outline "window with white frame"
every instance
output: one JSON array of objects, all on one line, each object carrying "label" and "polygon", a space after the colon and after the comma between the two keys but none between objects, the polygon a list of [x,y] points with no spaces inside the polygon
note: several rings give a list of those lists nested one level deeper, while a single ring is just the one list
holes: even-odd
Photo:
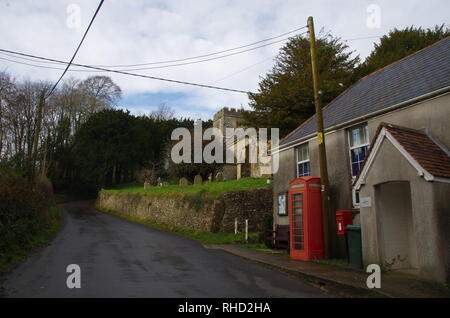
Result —
[{"label": "window with white frame", "polygon": [[349,129],[350,158],[352,178],[358,176],[368,151],[369,143],[368,124],[358,126]]},{"label": "window with white frame", "polygon": [[297,177],[310,176],[310,165],[309,148],[308,143],[305,143],[296,148],[297,164]]}]

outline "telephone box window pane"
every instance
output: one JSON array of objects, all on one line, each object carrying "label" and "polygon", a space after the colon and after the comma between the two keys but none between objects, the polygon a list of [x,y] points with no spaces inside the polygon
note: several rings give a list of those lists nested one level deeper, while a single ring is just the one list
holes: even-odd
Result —
[{"label": "telephone box window pane", "polygon": [[302,201],[294,201],[294,207],[297,208],[301,208],[302,206]]},{"label": "telephone box window pane", "polygon": [[294,196],[294,201],[296,201],[301,200],[302,196],[302,194],[294,194],[293,198]]},{"label": "telephone box window pane", "polygon": [[303,249],[303,244],[294,244],[294,248],[297,250],[303,250],[304,248]]},{"label": "telephone box window pane", "polygon": [[303,211],[303,209],[301,208],[294,208],[294,214],[297,215],[302,215]]},{"label": "telephone box window pane", "polygon": [[294,242],[297,243],[303,243],[304,241],[303,236],[294,236]]},{"label": "telephone box window pane", "polygon": [[302,222],[298,222],[294,223],[294,228],[299,229],[303,229],[303,227],[304,227]]},{"label": "telephone box window pane", "polygon": [[295,228],[303,228],[303,222],[295,222],[294,225]]},{"label": "telephone box window pane", "polygon": [[294,231],[294,235],[304,235],[304,233],[303,229],[295,229]]}]

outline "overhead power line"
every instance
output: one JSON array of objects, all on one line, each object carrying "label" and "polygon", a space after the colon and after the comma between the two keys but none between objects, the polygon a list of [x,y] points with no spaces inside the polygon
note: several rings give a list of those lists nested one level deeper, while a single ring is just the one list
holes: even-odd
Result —
[{"label": "overhead power line", "polygon": [[[135,70],[152,69],[154,68],[145,68],[125,70],[114,70],[99,66],[71,63],[71,65],[77,66],[86,69],[72,69],[68,71],[81,72],[108,72],[157,80],[189,85],[235,92],[244,93],[252,93],[246,91],[195,83],[164,78],[144,75],[142,74],[130,73],[129,71]],[[8,56],[41,63],[60,64],[59,65],[70,63],[55,59],[32,55],[9,50],[4,49],[0,49],[0,53]],[[39,65],[23,62],[0,57],[0,59],[15,63],[36,67],[50,69],[63,70],[61,68]],[[257,48],[250,49],[210,59],[203,60],[204,62],[220,58],[238,54],[250,51]],[[370,36],[366,37],[362,37],[349,39],[343,39],[347,41],[360,40],[380,37],[378,36]],[[195,61],[195,62],[175,64],[171,66],[178,66],[199,63],[201,61]],[[266,46],[286,40],[286,39],[280,40],[257,47],[258,48]],[[266,41],[267,40],[261,40],[252,44],[259,43]],[[212,53],[204,56],[210,56],[217,53]],[[291,33],[300,29],[296,29],[287,33]],[[308,32],[304,32],[297,35],[298,36]],[[148,65],[146,64],[133,64],[136,65]],[[187,60],[192,58],[181,59],[183,60]],[[225,51],[230,51],[234,49],[230,49]],[[158,69],[163,67],[154,67]]]},{"label": "overhead power line", "polygon": [[277,57],[276,56],[272,56],[270,57],[265,59],[251,65],[245,67],[223,77],[209,84],[215,84],[229,78],[246,71],[256,66],[266,62],[270,60],[272,60]]},{"label": "overhead power line", "polygon": [[347,41],[362,40],[376,38],[380,38],[383,36],[376,35],[374,36],[358,37],[357,38],[345,39],[343,40]]},{"label": "overhead power line", "polygon": [[[155,62],[151,62],[136,64],[102,65],[94,65],[92,66],[101,67],[113,68],[122,67],[136,67],[149,65],[153,65],[173,63],[199,59],[220,54],[225,53],[244,48],[256,45],[257,44],[273,40],[306,28],[308,26],[303,26],[303,27],[295,29],[273,37],[265,39],[255,42],[244,45],[215,52],[207,54],[196,56],[178,59],[170,60]],[[54,64],[58,65],[62,63],[45,61],[41,63]],[[282,40],[271,43],[273,44],[278,43],[286,39],[282,39]],[[28,59],[22,57],[22,59],[26,60],[35,61],[32,59]],[[261,46],[257,48],[265,47]]]},{"label": "overhead power line", "polygon": [[[64,68],[53,67],[40,65],[33,64],[19,61],[13,60],[6,58],[0,57],[0,60],[3,60],[19,64],[24,65],[36,67],[41,68],[49,69],[60,70],[64,70]],[[35,61],[37,60],[32,60]]]},{"label": "overhead power line", "polygon": [[[167,65],[144,68],[140,68],[124,69],[119,71],[137,71],[142,70],[157,69],[168,68],[201,63],[232,56],[248,52],[284,41],[290,39],[290,37],[279,40],[252,48],[212,58],[204,59],[197,61]],[[0,58],[0,59],[20,64],[42,68],[45,68],[57,70],[64,70],[64,68],[50,67],[11,60],[6,58]],[[362,37],[347,39],[342,39],[345,41],[366,40],[365,39],[379,38],[382,36],[368,36],[366,37]],[[89,70],[75,69],[71,69],[67,71],[76,72],[103,72],[105,71]],[[6,53],[1,53],[5,55],[30,61],[37,62],[36,59],[27,58],[23,57],[19,57]],[[66,62],[60,62],[38,61],[41,63],[57,65],[63,65],[68,63]],[[231,49],[219,52],[208,54],[202,56],[210,56],[227,51],[232,51],[238,48],[233,48],[235,49]],[[130,66],[135,65],[147,65],[163,63],[164,62],[154,62],[156,63],[133,64],[129,64]],[[174,61],[179,61],[188,60],[200,57],[201,56],[196,57],[177,60],[171,60]],[[96,67],[106,67],[108,66],[90,65]],[[304,32],[297,35],[296,36],[302,35],[308,32]],[[268,39],[257,42],[252,44],[263,42]],[[251,46],[253,44],[247,45],[242,47]],[[271,38],[271,39],[279,37],[279,36]],[[292,31],[286,33],[292,33]]]},{"label": "overhead power line", "polygon": [[[271,45],[279,43],[290,39],[292,37],[283,38],[283,39],[268,43],[255,47],[244,50],[206,59],[201,60],[182,63],[172,64],[160,66],[147,67],[141,68],[123,69],[119,71],[137,71],[154,69],[158,69],[175,67],[196,64],[207,62],[228,57],[248,52],[265,47]],[[39,65],[35,65],[27,63],[22,63],[4,58],[1,58],[8,61],[15,62],[26,65],[39,67],[46,68],[45,66]],[[88,72],[93,72],[86,70],[75,70],[73,69],[69,71]],[[36,62],[36,60],[21,57],[22,59],[29,60]],[[51,67],[47,67],[50,69],[61,69],[63,68]],[[298,36],[308,33],[305,32],[295,35]],[[45,63],[60,64],[53,62],[47,62]],[[2,53],[6,55],[13,56],[6,53]],[[90,65],[96,67],[96,65]]]},{"label": "overhead power line", "polygon": [[[93,66],[76,63],[72,63],[72,65],[84,68],[92,69],[107,72],[120,74],[137,77],[150,79],[169,82],[188,85],[207,88],[235,92],[247,94],[251,93],[251,92],[240,90],[220,87],[190,82],[170,79],[140,74],[127,72],[118,70],[114,70]],[[47,58],[39,56],[28,54],[18,52],[4,49],[0,49],[0,52],[10,53],[15,55],[27,57],[48,61],[62,63],[68,63],[66,62],[55,59]]]},{"label": "overhead power line", "polygon": [[[172,60],[161,61],[155,62],[149,62],[137,64],[105,65],[96,65],[94,66],[111,68],[122,67],[136,67],[150,65],[164,64],[181,62],[208,57],[224,53],[230,52],[236,50],[245,48],[269,41],[286,36],[286,35],[294,33],[306,28],[308,26],[302,26],[304,27],[297,28],[279,35],[268,38],[244,45],[215,52],[207,54],[190,57]],[[273,43],[278,43],[277,41]]]},{"label": "overhead power line", "polygon": [[[174,67],[188,65],[196,64],[210,61],[224,58],[244,53],[265,47],[271,45],[279,43],[290,39],[292,37],[287,37],[289,38],[286,38],[255,47],[240,51],[231,53],[228,54],[201,60],[182,63],[172,64],[160,66],[147,67],[141,68],[137,68],[122,70],[125,71],[136,71],[141,70],[158,69]],[[299,36],[304,34],[308,32],[304,32],[297,35],[298,36]]]},{"label": "overhead power line", "polygon": [[68,70],[70,66],[75,58],[81,46],[91,27],[100,9],[104,2],[104,0],[101,0],[84,34],[73,55],[63,72],[62,74],[52,88],[49,93],[45,98],[48,98],[53,92]]}]

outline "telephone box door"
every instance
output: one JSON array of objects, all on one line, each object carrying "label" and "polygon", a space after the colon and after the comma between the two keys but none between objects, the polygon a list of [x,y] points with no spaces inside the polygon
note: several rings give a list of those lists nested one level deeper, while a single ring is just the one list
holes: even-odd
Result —
[{"label": "telephone box door", "polygon": [[305,248],[306,242],[305,238],[304,207],[304,193],[300,192],[301,193],[292,193],[290,197],[291,205],[291,227],[290,231],[291,235],[291,248],[290,250],[291,258],[298,259],[303,259],[305,255]]}]

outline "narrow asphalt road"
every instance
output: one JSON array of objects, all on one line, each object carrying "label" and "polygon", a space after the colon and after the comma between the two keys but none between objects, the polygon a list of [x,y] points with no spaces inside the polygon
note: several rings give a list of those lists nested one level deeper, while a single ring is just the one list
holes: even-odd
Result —
[{"label": "narrow asphalt road", "polygon": [[[221,251],[206,249],[200,244],[187,238],[126,221],[117,217],[101,213],[89,207],[85,201],[62,205],[65,222],[63,229],[49,245],[35,252],[7,276],[3,284],[6,297],[243,297],[329,297],[319,289],[276,271]],[[66,269],[69,264],[78,264],[81,269],[81,289],[69,289],[66,284],[67,276]]]}]

